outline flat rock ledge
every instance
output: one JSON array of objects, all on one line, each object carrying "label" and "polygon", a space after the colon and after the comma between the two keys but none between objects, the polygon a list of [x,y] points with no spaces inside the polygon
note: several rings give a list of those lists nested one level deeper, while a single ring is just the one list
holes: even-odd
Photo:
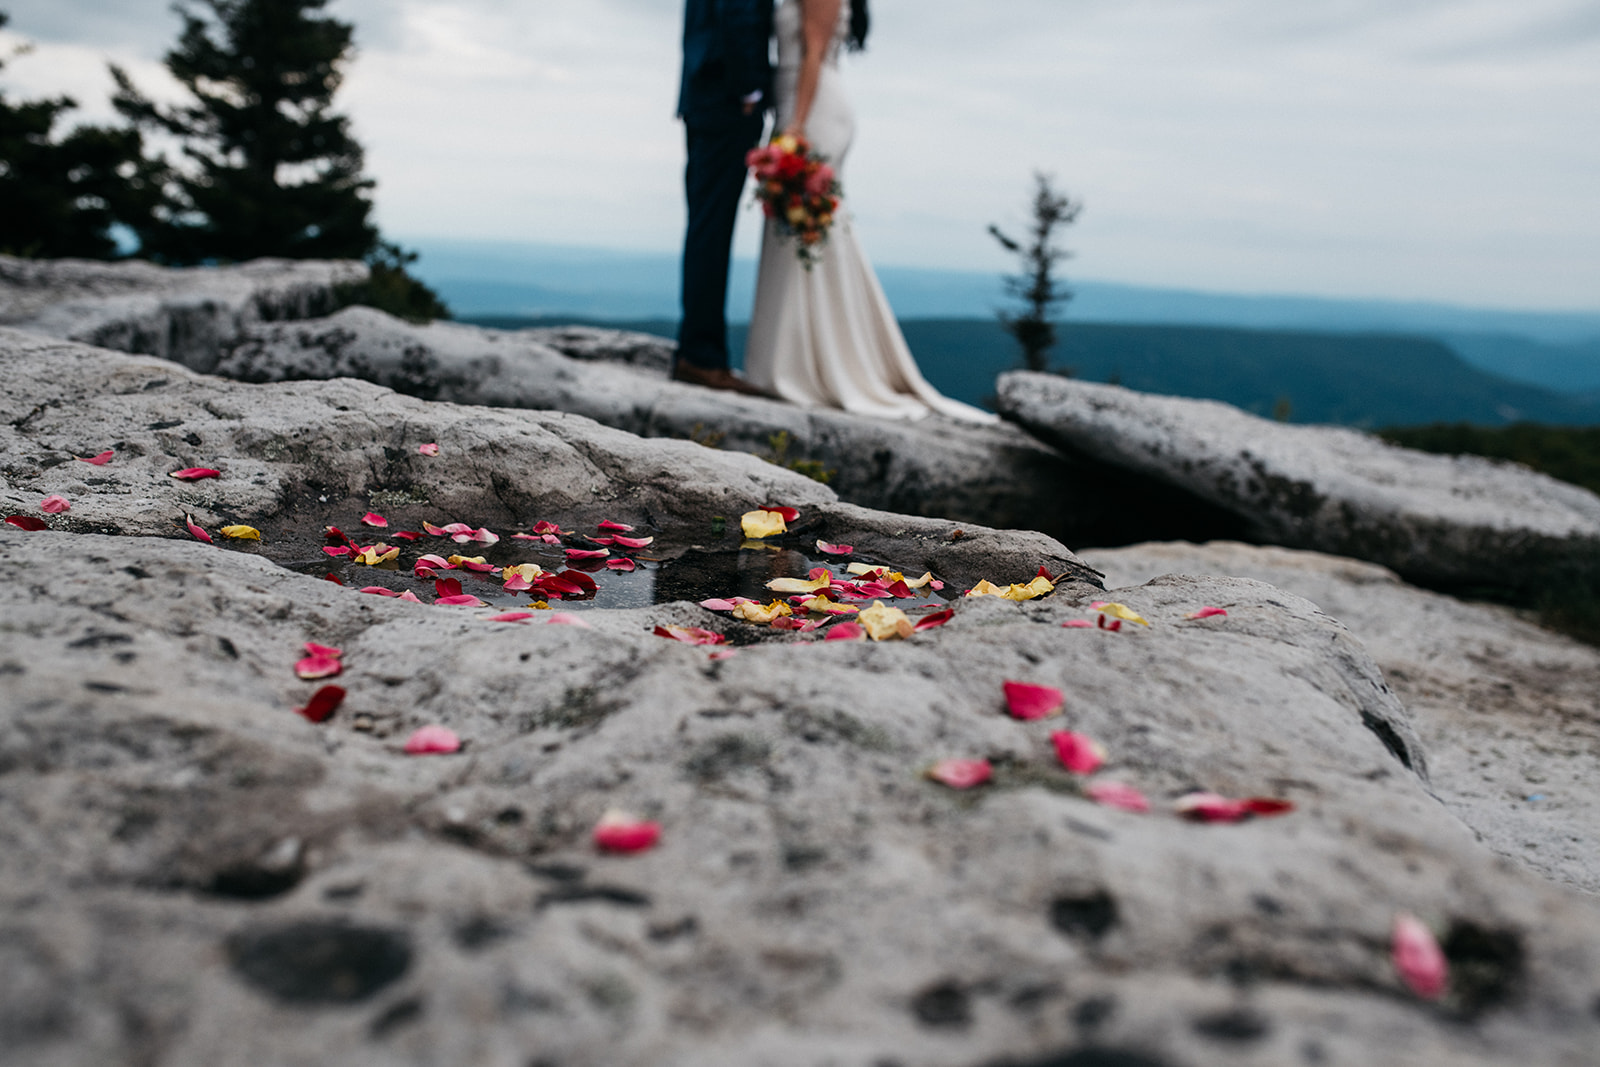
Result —
[{"label": "flat rock ledge", "polygon": [[84,260],[30,260],[0,255],[0,323],[63,339],[169,359],[202,371],[211,370],[225,345],[237,338],[246,325],[265,320],[305,318],[329,313],[343,303],[340,290],[367,281],[368,269],[361,262],[263,259],[232,266],[173,269],[136,261],[112,263]]},{"label": "flat rock ledge", "polygon": [[1247,524],[1247,540],[1377,562],[1416,584],[1442,589],[1492,589],[1531,601],[1574,585],[1600,590],[1600,496],[1514,464],[1469,456],[1447,457],[1400,448],[1351,429],[1286,425],[1254,416],[1219,402],[1143,394],[1119,387],[1018,371],[1000,377],[1001,412],[1043,441],[1182,490],[1206,505],[1228,511]]}]

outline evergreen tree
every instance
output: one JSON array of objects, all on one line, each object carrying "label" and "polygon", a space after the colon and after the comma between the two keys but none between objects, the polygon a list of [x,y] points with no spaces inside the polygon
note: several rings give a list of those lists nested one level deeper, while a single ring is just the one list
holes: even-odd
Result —
[{"label": "evergreen tree", "polygon": [[[69,97],[12,103],[0,92],[0,252],[33,257],[113,258],[118,248],[110,230],[119,222],[137,230],[145,225],[160,198],[162,175],[159,165],[145,160],[139,131],[82,125],[56,140],[55,125],[78,105]],[[10,19],[0,10],[0,28]]]},{"label": "evergreen tree", "polygon": [[144,254],[170,262],[239,261],[268,255],[295,258],[364,258],[378,249],[379,235],[370,218],[372,181],[362,175],[364,158],[344,116],[332,112],[332,104],[352,42],[351,24],[318,15],[328,0],[201,0],[203,12],[184,2],[175,7],[184,24],[177,46],[165,56],[166,66],[191,95],[193,103],[165,109],[142,96],[123,70],[112,68],[119,90],[113,103],[139,128],[161,130],[179,139],[186,159],[170,189],[171,203],[165,218],[140,233]]},{"label": "evergreen tree", "polygon": [[1024,303],[1022,314],[999,313],[1000,324],[1019,342],[1025,369],[1042,372],[1048,369],[1049,351],[1057,341],[1053,318],[1054,308],[1072,298],[1071,291],[1058,284],[1054,276],[1055,265],[1070,254],[1054,243],[1054,232],[1057,227],[1071,224],[1082,210],[1082,204],[1056,192],[1048,175],[1036,171],[1029,240],[1026,245],[1009,237],[993,224],[988,231],[1008,251],[1020,257],[1021,273],[1006,278],[1007,291]]}]

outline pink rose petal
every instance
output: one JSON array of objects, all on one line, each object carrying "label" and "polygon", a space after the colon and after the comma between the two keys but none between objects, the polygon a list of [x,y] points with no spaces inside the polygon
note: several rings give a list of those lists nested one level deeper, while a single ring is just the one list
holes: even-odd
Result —
[{"label": "pink rose petal", "polygon": [[6,523],[23,530],[30,531],[40,531],[49,529],[48,524],[36,517],[24,515],[11,515],[4,518]]},{"label": "pink rose petal", "polygon": [[350,545],[339,545],[335,546],[324,546],[322,550],[330,557],[346,557],[351,555],[353,551]]},{"label": "pink rose petal", "polygon": [[439,597],[433,602],[437,606],[485,606],[485,602],[470,594],[461,594]]},{"label": "pink rose petal", "polygon": [[926,777],[957,790],[964,790],[988,782],[992,776],[992,767],[989,761],[982,759],[944,759],[931,766],[925,773]]},{"label": "pink rose petal", "polygon": [[392,598],[400,596],[400,593],[384,587],[374,586],[360,588],[359,593],[369,594]]},{"label": "pink rose petal", "polygon": [[1442,996],[1448,984],[1449,968],[1448,962],[1431,930],[1415,916],[1402,912],[1395,916],[1392,929],[1391,949],[1394,966],[1405,985],[1416,995],[1424,999],[1435,1000]]},{"label": "pink rose petal", "polygon": [[1228,614],[1226,610],[1221,608],[1209,606],[1205,606],[1194,612],[1189,613],[1185,615],[1185,619],[1202,619],[1219,616],[1225,616]]},{"label": "pink rose petal", "polygon": [[619,853],[635,853],[653,848],[659,841],[662,827],[656,822],[638,820],[624,813],[612,811],[606,814],[593,828],[593,842],[600,851]]},{"label": "pink rose petal", "polygon": [[308,655],[315,656],[324,656],[332,658],[340,658],[343,654],[341,649],[312,642],[306,642],[304,647]]},{"label": "pink rose petal", "polygon": [[831,626],[825,636],[825,641],[846,640],[862,641],[866,639],[866,632],[860,624],[855,622],[838,622]]},{"label": "pink rose petal", "polygon": [[447,536],[448,531],[425,520],[422,524],[425,532],[432,536],[438,537],[443,536]]},{"label": "pink rose petal", "polygon": [[1133,787],[1115,781],[1100,781],[1089,784],[1085,789],[1085,795],[1090,799],[1102,805],[1136,813],[1147,813],[1150,809],[1149,802],[1143,794]]},{"label": "pink rose petal", "polygon": [[390,535],[395,538],[411,542],[419,540],[422,536],[419,532],[411,531],[395,531]]},{"label": "pink rose petal", "polygon": [[338,708],[346,696],[346,690],[342,687],[330,684],[320,687],[312,696],[305,706],[294,710],[314,724],[326,721]]},{"label": "pink rose petal", "polygon": [[298,661],[295,665],[295,673],[303,680],[313,680],[335,676],[342,672],[342,662],[339,658],[323,655],[310,655]]},{"label": "pink rose petal", "polygon": [[91,457],[74,457],[79,461],[98,466],[103,466],[110,462],[115,454],[114,450],[109,449]]},{"label": "pink rose petal", "polygon": [[440,446],[436,443],[429,442],[419,445],[418,450],[419,453],[426,456],[437,456],[440,452]]},{"label": "pink rose petal", "polygon": [[718,661],[731,658],[739,654],[737,649],[726,648],[715,650],[708,654],[708,659],[712,661]]},{"label": "pink rose petal", "polygon": [[733,611],[739,604],[755,602],[747,598],[737,596],[732,598],[714,598],[699,602],[699,606],[714,611]]},{"label": "pink rose petal", "polygon": [[171,472],[168,476],[178,480],[191,481],[219,477],[221,472],[217,469],[194,467]]},{"label": "pink rose petal", "polygon": [[585,629],[592,629],[590,624],[577,615],[569,612],[551,612],[545,616],[545,623],[551,625],[561,625],[572,626]]},{"label": "pink rose petal", "polygon": [[368,512],[363,515],[360,520],[363,524],[377,528],[388,528],[388,522],[386,518],[376,513]]},{"label": "pink rose petal", "polygon": [[206,543],[214,543],[212,537],[202,528],[193,522],[192,518],[186,515],[185,518],[185,523],[189,533],[197,539]]},{"label": "pink rose petal", "polygon": [[423,603],[411,590],[405,590],[397,599],[414,603]]},{"label": "pink rose petal", "polygon": [[1086,629],[1094,629],[1094,624],[1088,620],[1084,619],[1070,619],[1060,624],[1063,628]]},{"label": "pink rose petal", "polygon": [[46,497],[41,501],[40,509],[49,514],[58,514],[70,510],[71,504],[65,497],[57,494],[53,494]]},{"label": "pink rose petal", "polygon": [[613,539],[616,545],[626,548],[637,549],[646,547],[653,543],[654,537],[648,537],[637,538],[618,535]]},{"label": "pink rose petal", "polygon": [[513,539],[530,540],[542,540],[541,536],[521,532],[510,535]]},{"label": "pink rose petal", "polygon": [[1070,731],[1056,731],[1051,734],[1051,740],[1063,767],[1072,773],[1081,774],[1091,774],[1103,765],[1106,753],[1102,746],[1085,735]]},{"label": "pink rose petal", "polygon": [[1064,694],[1060,689],[1042,685],[1008,680],[1002,685],[1010,714],[1015,718],[1027,721],[1043,719],[1060,713],[1064,706]]},{"label": "pink rose petal", "polygon": [[565,555],[571,560],[594,559],[605,559],[611,554],[603,549],[594,550],[574,549],[564,549]]},{"label": "pink rose petal", "polygon": [[588,539],[594,543],[609,546],[614,545],[616,541],[615,537],[596,537]]},{"label": "pink rose petal", "polygon": [[491,621],[507,623],[522,622],[527,620],[536,616],[537,612],[516,611],[512,612],[507,612],[488,617],[487,621]]},{"label": "pink rose petal", "polygon": [[815,542],[817,550],[826,555],[846,556],[853,553],[853,546],[849,545],[828,543],[819,539]]},{"label": "pink rose petal", "polygon": [[490,573],[500,569],[494,565],[486,562],[479,562],[475,560],[463,559],[460,564],[461,567],[467,570],[479,573]]},{"label": "pink rose petal", "polygon": [[784,616],[773,619],[770,625],[772,629],[789,631],[806,632],[816,629],[823,624],[822,621],[804,620],[798,619],[792,616]]},{"label": "pink rose petal", "polygon": [[523,592],[533,588],[533,583],[523,577],[519,574],[513,574],[511,577],[505,580],[502,587],[505,591],[512,592]]},{"label": "pink rose petal", "polygon": [[725,644],[727,640],[725,636],[717,632],[695,627],[657,625],[652,632],[658,636],[693,645],[702,645]]},{"label": "pink rose petal", "polygon": [[620,558],[612,559],[607,560],[605,565],[609,570],[624,572],[631,572],[637,569],[637,563],[632,559],[624,557]]},{"label": "pink rose petal", "polygon": [[561,533],[558,525],[548,521],[541,520],[532,527],[532,533],[540,535],[552,535]]},{"label": "pink rose petal", "polygon": [[403,747],[404,752],[412,755],[435,754],[449,754],[459,751],[461,743],[457,734],[449,728],[437,725],[428,725],[419,728],[410,735]]},{"label": "pink rose petal", "polygon": [[598,528],[603,530],[626,533],[634,531],[633,526],[616,522],[611,520],[606,520],[597,524]]}]

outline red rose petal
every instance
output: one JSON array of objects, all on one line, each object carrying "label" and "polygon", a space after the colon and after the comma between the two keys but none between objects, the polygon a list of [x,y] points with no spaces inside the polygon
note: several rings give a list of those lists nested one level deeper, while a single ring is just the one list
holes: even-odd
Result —
[{"label": "red rose petal", "polygon": [[193,467],[171,472],[168,476],[178,480],[191,481],[220,477],[221,471],[209,468]]},{"label": "red rose petal", "polygon": [[202,528],[193,522],[192,518],[186,515],[185,520],[186,526],[190,534],[197,539],[206,543],[214,543],[212,537]]},{"label": "red rose petal", "polygon": [[989,761],[981,759],[946,759],[933,764],[925,773],[926,777],[952,788],[960,790],[971,788],[989,781],[992,776],[992,767]]},{"label": "red rose petal", "polygon": [[626,533],[633,531],[634,527],[629,525],[620,523],[610,520],[606,520],[597,524],[598,528],[604,530]]},{"label": "red rose petal", "polygon": [[386,518],[376,513],[368,512],[363,515],[360,520],[363,524],[377,528],[388,528],[388,522]]},{"label": "red rose petal", "polygon": [[115,454],[114,450],[109,449],[91,457],[74,457],[79,461],[98,466],[103,466],[110,462]]},{"label": "red rose petal", "polygon": [[955,610],[947,608],[924,615],[915,620],[912,632],[919,632],[942,626],[952,618]]},{"label": "red rose petal", "polygon": [[786,524],[795,522],[799,518],[799,513],[797,509],[791,507],[774,505],[765,505],[762,510],[774,512],[780,515],[784,520]]},{"label": "red rose petal", "polygon": [[605,565],[607,569],[624,572],[631,572],[636,570],[637,566],[636,562],[629,558],[623,557],[621,558],[611,559],[607,560]]},{"label": "red rose petal", "polygon": [[1028,721],[1043,719],[1060,713],[1064,706],[1064,694],[1060,689],[1042,685],[1008,680],[1002,685],[1010,714],[1016,719]]},{"label": "red rose petal", "polygon": [[49,529],[48,524],[36,517],[24,515],[12,515],[5,518],[6,523],[27,531],[39,531]]},{"label": "red rose petal", "polygon": [[460,581],[453,578],[436,579],[434,584],[437,597],[452,597],[461,595],[463,591]]},{"label": "red rose petal", "polygon": [[1051,734],[1051,740],[1063,767],[1072,773],[1081,774],[1091,774],[1103,765],[1105,757],[1103,747],[1085,735],[1070,731],[1056,731]]},{"label": "red rose petal", "polygon": [[605,559],[611,554],[605,549],[594,550],[574,549],[565,549],[565,554],[568,558],[573,560],[588,559]]},{"label": "red rose petal", "polygon": [[1295,810],[1295,805],[1290,801],[1276,798],[1264,797],[1249,797],[1242,801],[1246,811],[1251,814],[1260,817],[1272,817],[1286,814]]},{"label": "red rose petal", "polygon": [[337,585],[343,586],[345,583],[336,574],[329,572],[324,575],[324,580],[332,582]]},{"label": "red rose petal", "polygon": [[413,542],[421,538],[421,533],[413,531],[395,531],[390,535],[397,539]]},{"label": "red rose petal", "polygon": [[1194,612],[1186,614],[1185,618],[1195,620],[1228,615],[1227,610],[1211,606],[1205,606]]},{"label": "red rose petal", "polygon": [[1447,987],[1449,974],[1448,962],[1431,930],[1416,917],[1406,913],[1399,913],[1394,918],[1391,941],[1391,952],[1394,965],[1403,982],[1417,996],[1430,1000],[1440,999]]},{"label": "red rose petal", "polygon": [[306,642],[304,646],[307,653],[312,656],[326,656],[332,658],[340,658],[342,655],[342,650],[338,648],[323,645],[313,642]]},{"label": "red rose petal", "polygon": [[71,504],[66,498],[58,494],[53,494],[46,497],[41,501],[40,509],[48,514],[59,514],[70,510]]},{"label": "red rose petal", "polygon": [[340,706],[346,695],[346,690],[342,687],[330,684],[320,687],[312,696],[305,706],[294,710],[313,723],[325,722]]},{"label": "red rose petal", "polygon": [[846,556],[853,553],[853,546],[849,545],[828,543],[819,539],[816,543],[816,547],[818,551],[826,555],[833,555]]},{"label": "red rose petal", "polygon": [[858,623],[852,622],[838,622],[831,626],[823,639],[827,641],[846,640],[858,641],[867,639],[865,629]]},{"label": "red rose petal", "polygon": [[342,672],[342,661],[336,657],[312,655],[299,660],[295,665],[295,674],[305,680],[313,680],[335,676]]},{"label": "red rose petal", "polygon": [[1089,784],[1085,789],[1085,795],[1090,799],[1102,805],[1136,813],[1147,813],[1150,809],[1149,802],[1143,794],[1133,787],[1115,781],[1100,781]]},{"label": "red rose petal", "polygon": [[550,522],[541,520],[532,527],[532,533],[539,535],[545,535],[558,534],[561,532],[558,525]]},{"label": "red rose petal", "polygon": [[612,539],[616,545],[627,548],[637,549],[646,547],[653,543],[654,537],[649,537],[637,538],[618,535]]},{"label": "red rose petal", "polygon": [[637,820],[621,812],[611,812],[602,818],[593,829],[593,840],[597,848],[602,851],[620,853],[636,853],[652,848],[659,842],[661,827],[657,822]]},{"label": "red rose petal", "polygon": [[443,528],[435,525],[425,520],[422,524],[425,532],[432,536],[438,537],[447,535],[447,531]]},{"label": "red rose petal", "polygon": [[435,725],[426,725],[413,732],[404,744],[403,749],[407,754],[415,755],[432,754],[448,754],[456,752],[460,749],[461,743],[457,734],[446,727]]}]

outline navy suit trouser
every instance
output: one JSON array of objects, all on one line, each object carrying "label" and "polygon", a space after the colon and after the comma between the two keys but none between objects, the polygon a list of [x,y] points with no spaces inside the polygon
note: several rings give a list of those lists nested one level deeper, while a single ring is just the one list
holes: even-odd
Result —
[{"label": "navy suit trouser", "polygon": [[719,124],[686,123],[687,151],[685,186],[688,214],[682,264],[682,313],[678,341],[678,358],[703,369],[726,369],[729,365],[726,312],[731,246],[740,197],[746,180],[745,154],[758,143],[763,127],[763,115],[759,112]]}]

